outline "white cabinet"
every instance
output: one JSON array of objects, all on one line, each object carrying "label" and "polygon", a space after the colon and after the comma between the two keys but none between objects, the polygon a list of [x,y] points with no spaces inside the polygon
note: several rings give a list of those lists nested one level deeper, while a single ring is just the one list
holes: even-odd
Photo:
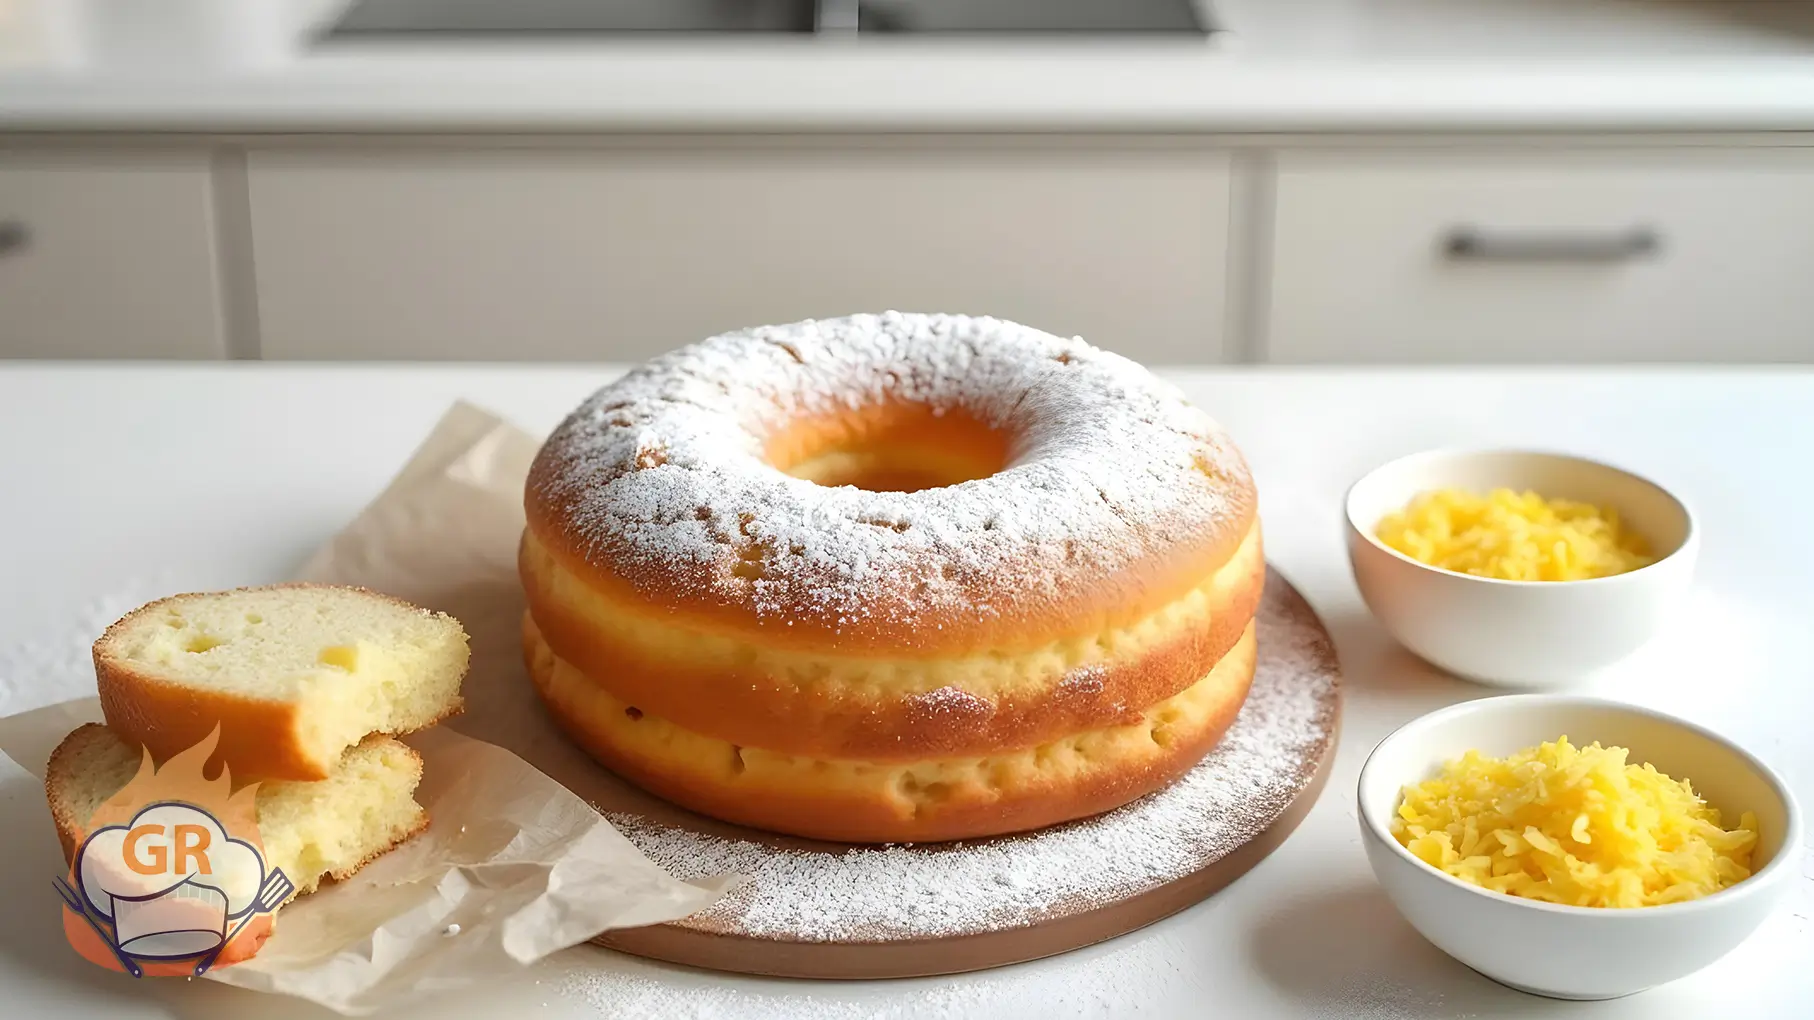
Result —
[{"label": "white cabinet", "polygon": [[249,154],[248,177],[263,355],[289,359],[637,359],[721,331],[750,325],[889,309],[990,314],[1085,338],[1133,357],[1156,362],[1207,363],[1222,361],[1230,182],[1228,158],[1208,147],[870,147],[851,142],[769,150],[731,145],[662,151],[592,150],[256,149]]},{"label": "white cabinet", "polygon": [[66,144],[0,138],[0,357],[225,357],[237,352],[272,359],[634,361],[725,329],[887,308],[997,315],[1087,339],[1154,366],[1227,362],[1320,363],[1814,362],[1814,148],[1754,140],[1643,148],[1556,138],[1523,145],[1427,141],[1395,147],[1279,141],[1236,173],[1230,147],[1216,137],[888,138],[686,138],[682,139],[308,139]]},{"label": "white cabinet", "polygon": [[220,307],[208,153],[204,150],[169,153],[75,149],[51,152],[0,147],[0,357],[219,358],[226,354]]},{"label": "white cabinet", "polygon": [[1586,153],[1557,149],[1511,152],[1410,151],[1388,154],[1345,151],[1286,153],[1279,160],[1264,360],[1289,363],[1432,362],[1814,361],[1814,149]]}]

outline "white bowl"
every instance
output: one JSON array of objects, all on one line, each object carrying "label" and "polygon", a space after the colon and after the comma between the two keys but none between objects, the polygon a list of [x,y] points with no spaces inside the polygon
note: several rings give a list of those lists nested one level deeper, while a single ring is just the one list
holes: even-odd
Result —
[{"label": "white bowl", "polygon": [[[1362,768],[1358,790],[1359,823],[1370,864],[1393,905],[1428,940],[1459,961],[1494,980],[1520,990],[1556,998],[1601,999],[1631,994],[1700,970],[1738,946],[1778,904],[1795,871],[1795,849],[1801,845],[1802,818],[1787,784],[1767,766],[1729,741],[1699,726],[1640,707],[1574,695],[1530,694],[1493,697],[1462,703],[1417,719],[1381,740]],[[1684,779],[1732,826],[1746,809],[1755,813],[1760,828],[1751,877],[1701,899],[1659,906],[1622,909],[1563,906],[1510,896],[1466,883],[1422,862],[1397,842],[1388,829],[1404,786],[1433,777],[1443,764],[1470,749],[1500,757],[1564,735],[1579,747],[1595,741],[1630,748],[1632,763],[1649,762],[1673,778]]]},{"label": "white bowl", "polygon": [[[1689,507],[1662,487],[1629,472],[1586,459],[1553,453],[1508,451],[1436,451],[1404,457],[1376,469],[1353,484],[1346,497],[1347,546],[1357,585],[1370,610],[1399,642],[1433,665],[1477,682],[1521,688],[1555,687],[1581,681],[1631,655],[1657,634],[1688,593],[1699,545],[1698,530]],[[1425,565],[1384,545],[1373,534],[1378,522],[1421,492],[1450,486],[1483,492],[1500,486],[1613,507],[1660,557],[1657,562],[1624,574],[1579,581],[1509,581],[1463,574]]]}]

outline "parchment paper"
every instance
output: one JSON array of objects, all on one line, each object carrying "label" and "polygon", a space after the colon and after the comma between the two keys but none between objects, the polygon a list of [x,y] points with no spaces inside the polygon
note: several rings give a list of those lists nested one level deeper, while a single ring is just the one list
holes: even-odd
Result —
[{"label": "parchment paper", "polygon": [[[472,638],[473,660],[464,688],[466,713],[436,729],[407,738],[425,757],[418,799],[432,814],[428,831],[349,878],[282,908],[274,934],[253,959],[206,975],[227,984],[308,999],[347,1015],[365,1015],[430,994],[483,982],[607,931],[675,920],[706,908],[737,883],[735,875],[683,883],[654,865],[572,789],[618,790],[622,786],[564,742],[542,712],[521,666],[518,627],[523,604],[515,573],[515,548],[523,524],[522,483],[538,445],[534,437],[471,405],[456,404],[379,497],[311,558],[297,579],[365,586],[453,614]],[[76,724],[100,720],[99,703],[89,698],[0,720],[0,750],[39,777],[51,750]]]}]

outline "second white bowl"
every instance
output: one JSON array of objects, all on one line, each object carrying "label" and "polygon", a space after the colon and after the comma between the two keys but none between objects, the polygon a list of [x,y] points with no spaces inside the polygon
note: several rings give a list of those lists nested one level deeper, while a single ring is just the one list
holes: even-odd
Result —
[{"label": "second white bowl", "polygon": [[[1631,655],[1658,632],[1689,591],[1699,544],[1698,528],[1687,505],[1657,484],[1626,471],[1591,460],[1556,453],[1515,451],[1436,451],[1400,458],[1376,469],[1351,486],[1346,499],[1347,547],[1362,599],[1386,629],[1412,652],[1441,668],[1478,682],[1520,688],[1554,687],[1577,682]],[[1581,581],[1507,581],[1452,572],[1423,564],[1384,545],[1374,535],[1378,521],[1422,492],[1447,486],[1483,492],[1500,486],[1617,508],[1622,520],[1646,539],[1660,560],[1629,573]]]},{"label": "second white bowl", "polygon": [[[1615,998],[1679,978],[1709,965],[1741,944],[1777,905],[1794,876],[1803,833],[1800,813],[1786,782],[1765,764],[1731,742],[1699,726],[1645,708],[1574,695],[1491,696],[1424,715],[1383,739],[1364,764],[1357,789],[1360,825],[1368,860],[1393,905],[1426,939],[1471,968],[1512,987],[1552,997],[1576,999]],[[1636,908],[1593,908],[1558,905],[1510,896],[1458,880],[1413,856],[1389,831],[1404,785],[1429,779],[1444,763],[1473,748],[1496,758],[1563,735],[1581,747],[1594,741],[1629,748],[1633,763],[1649,762],[1673,778],[1686,778],[1730,826],[1748,809],[1758,818],[1759,837],[1750,878],[1695,901]]]}]

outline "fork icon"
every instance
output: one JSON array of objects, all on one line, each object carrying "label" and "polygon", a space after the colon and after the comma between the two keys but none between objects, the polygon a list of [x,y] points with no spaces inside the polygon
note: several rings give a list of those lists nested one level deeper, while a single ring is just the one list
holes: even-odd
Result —
[{"label": "fork icon", "polygon": [[103,928],[87,908],[81,896],[61,877],[54,879],[54,884],[60,896],[68,907],[81,916],[112,951],[124,970],[136,978],[143,976],[142,968],[136,960],[119,948],[110,932]]}]

